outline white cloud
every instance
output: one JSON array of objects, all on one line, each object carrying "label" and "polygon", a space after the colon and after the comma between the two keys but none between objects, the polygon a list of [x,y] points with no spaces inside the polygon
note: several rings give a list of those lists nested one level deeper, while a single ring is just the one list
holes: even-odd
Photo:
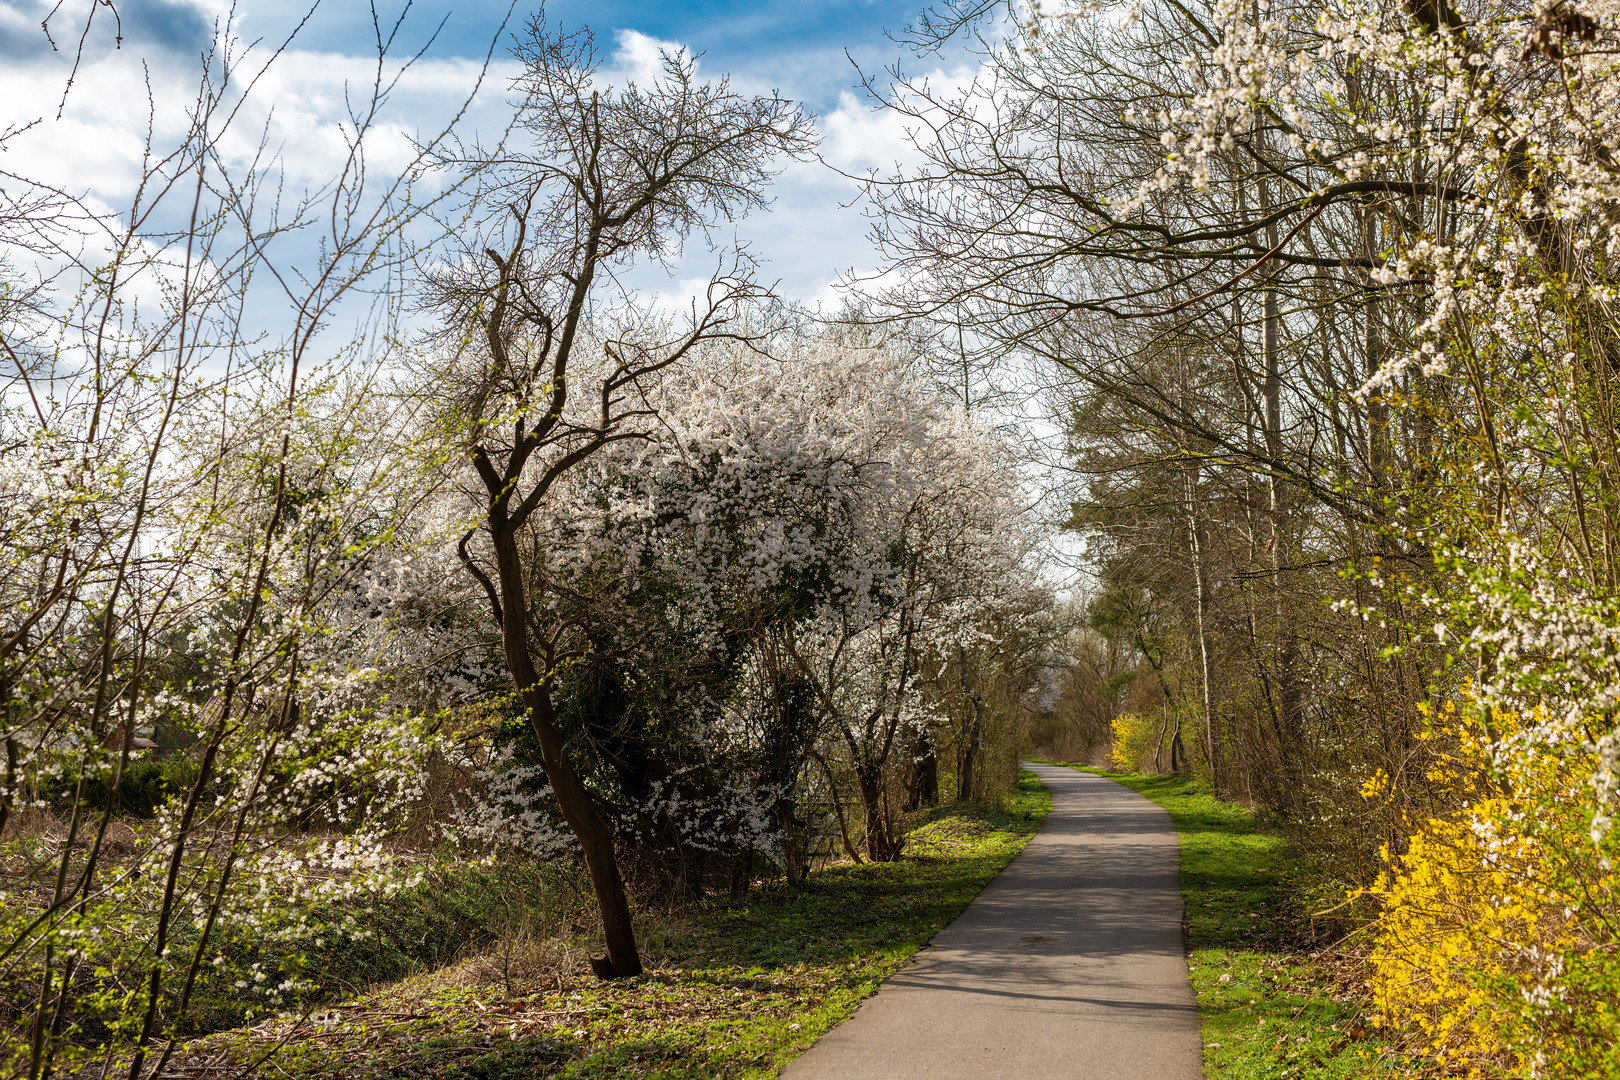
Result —
[{"label": "white cloud", "polygon": [[712,278],[708,276],[692,276],[669,282],[668,287],[652,291],[649,296],[652,307],[660,312],[677,317],[692,315],[695,307],[699,312],[705,307]]},{"label": "white cloud", "polygon": [[[179,242],[188,218],[191,183],[182,181],[153,212],[163,184],[150,178],[151,169],[185,140],[198,100],[200,61],[128,50],[107,50],[81,64],[61,118],[55,117],[70,61],[47,51],[14,64],[0,63],[0,97],[7,102],[7,119],[39,121],[5,143],[0,168],[11,175],[0,184],[14,198],[26,189],[19,177],[79,197],[82,216],[22,237],[31,246],[0,250],[19,272],[31,266],[40,277],[55,277],[67,298],[83,275],[106,260],[114,237],[124,232],[139,191],[145,238],[137,244],[139,270],[125,280],[123,296],[150,318],[163,307],[184,251]],[[217,143],[217,160],[240,185],[252,170],[271,168],[258,205],[262,215],[276,201],[283,216],[308,192],[329,191],[348,159],[355,124],[350,112],[367,106],[377,74],[376,59],[293,49],[259,74],[268,50],[260,49],[234,74],[234,94],[243,93],[251,76],[258,76],[245,101],[232,100],[217,114],[221,122],[234,107],[237,113]],[[414,136],[432,136],[454,113],[477,82],[480,63],[456,59],[418,61],[400,81],[366,139],[367,181],[390,180],[411,164]],[[508,68],[501,68],[487,80],[469,119],[480,127],[504,128]],[[262,274],[247,316],[255,327],[289,326],[285,299],[277,296],[270,278]],[[307,270],[319,256],[316,237],[323,223],[318,214],[309,232],[276,241],[271,250],[286,271],[290,262]],[[335,335],[365,317],[362,309],[332,318]],[[375,191],[360,213],[371,214],[379,202]],[[43,235],[58,246],[54,252],[39,242]],[[171,244],[160,252],[152,241]]]},{"label": "white cloud", "polygon": [[[62,120],[54,119],[68,58],[46,52],[0,68],[0,89],[12,117],[42,117],[40,125],[6,145],[0,168],[87,196],[87,204],[112,223],[118,208],[127,207],[141,176],[145,136],[150,117],[156,149],[165,150],[184,134],[187,112],[196,100],[198,65],[176,53],[143,68],[135,49],[101,52],[82,67]],[[244,169],[263,146],[281,155],[288,195],[328,182],[347,156],[350,132],[345,92],[364,100],[376,74],[375,58],[296,48],[282,55],[262,78],[220,149],[230,166]],[[789,162],[769,193],[774,205],[736,225],[735,236],[762,260],[761,278],[779,282],[782,294],[835,310],[844,298],[832,285],[841,275],[875,264],[857,184],[816,162]],[[374,176],[391,175],[410,161],[412,135],[433,133],[472,89],[481,65],[474,60],[420,60],[400,83],[368,147],[368,165]],[[846,91],[818,121],[824,158],[837,169],[856,175],[917,164],[904,118]],[[621,28],[603,74],[604,82],[652,82],[661,72],[662,54],[686,51],[686,45]],[[685,305],[714,262],[713,254],[697,242],[671,274],[650,266],[631,274],[631,281],[661,306]],[[505,100],[515,61],[496,62],[469,116],[468,125],[490,138],[503,129],[508,116]],[[763,65],[733,80],[738,92],[798,95],[794,81],[828,79],[825,65],[804,67],[791,55],[763,76]],[[943,90],[968,84],[977,71],[965,67],[928,75],[930,85]],[[221,0],[179,0],[210,16]],[[0,33],[18,9],[0,0]]]},{"label": "white cloud", "polygon": [[[61,120],[54,118],[64,75],[50,61],[0,66],[0,93],[13,117],[39,118],[40,123],[6,144],[5,171],[78,193],[111,207],[128,204],[139,181],[149,124],[154,153],[161,157],[183,138],[196,103],[200,72],[195,64],[146,65],[133,53],[118,52],[81,67]],[[324,183],[342,166],[354,128],[348,109],[366,105],[376,73],[376,59],[305,51],[288,51],[261,76],[219,144],[225,164],[243,170],[264,149],[279,156],[287,181],[296,188]],[[401,80],[374,130],[367,157],[373,169],[396,170],[409,162],[411,136],[428,135],[446,121],[476,83],[480,64],[463,60],[420,60]],[[499,110],[489,108],[506,88],[499,71],[479,99],[487,126],[499,126]],[[235,76],[239,80],[259,67],[252,55]]]},{"label": "white cloud", "polygon": [[0,3],[0,40],[4,40],[14,49],[19,49],[31,38],[37,38],[39,46],[46,47],[39,23],[39,18],[31,13],[26,13],[18,6],[11,3]]},{"label": "white cloud", "polygon": [[858,175],[872,169],[887,174],[898,164],[915,164],[915,155],[906,118],[886,108],[875,108],[871,103],[859,101],[851,92],[840,93],[838,108],[820,119],[819,127],[823,135],[821,154],[830,165]]},{"label": "white cloud", "polygon": [[[840,93],[838,107],[822,118],[820,127],[824,135],[821,151],[824,158],[837,168],[857,173],[875,169],[882,173],[919,166],[924,159],[913,144],[913,132],[926,133],[921,119],[859,99],[851,91]],[[972,65],[949,70],[937,69],[912,81],[912,85],[926,90],[935,100],[955,98],[983,76],[983,67]],[[917,93],[898,92],[905,106],[926,118],[933,110]]]},{"label": "white cloud", "polygon": [[620,29],[615,32],[617,50],[611,59],[614,70],[627,80],[644,87],[656,81],[662,75],[664,54],[679,55],[688,51],[682,43],[661,40],[632,29]]}]

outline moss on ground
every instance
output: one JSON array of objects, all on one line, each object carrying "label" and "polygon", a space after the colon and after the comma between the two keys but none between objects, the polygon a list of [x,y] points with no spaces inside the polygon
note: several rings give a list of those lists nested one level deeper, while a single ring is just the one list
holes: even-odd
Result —
[{"label": "moss on ground", "polygon": [[[189,1066],[248,1065],[273,1052],[276,1074],[307,1078],[435,1077],[450,1080],[493,1080],[505,1077],[769,1077],[847,1015],[910,955],[957,915],[1036,833],[1050,806],[1049,796],[1033,775],[1025,772],[1002,810],[960,804],[927,814],[909,833],[906,857],[900,863],[829,866],[798,888],[757,892],[740,901],[712,901],[672,915],[642,919],[642,944],[653,963],[644,977],[604,984],[581,972],[582,962],[537,979],[507,976],[476,986],[428,972],[355,996],[301,1024],[281,1019],[199,1040],[183,1053]],[[573,943],[582,954],[589,941]]]}]

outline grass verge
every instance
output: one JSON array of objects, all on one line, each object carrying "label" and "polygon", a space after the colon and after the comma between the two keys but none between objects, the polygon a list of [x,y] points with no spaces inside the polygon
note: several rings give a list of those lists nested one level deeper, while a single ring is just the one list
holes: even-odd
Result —
[{"label": "grass verge", "polygon": [[1119,773],[1071,765],[1102,775],[1144,795],[1169,811],[1179,835],[1186,932],[1192,983],[1201,1013],[1205,1073],[1209,1080],[1345,1080],[1358,1077],[1410,1075],[1411,1062],[1375,1036],[1364,1014],[1367,1005],[1355,964],[1323,949],[1298,898],[1304,892],[1297,859],[1289,840],[1270,831],[1247,809],[1217,800],[1203,782],[1185,777]]},{"label": "grass verge", "polygon": [[454,969],[411,977],[314,1014],[315,1023],[278,1020],[197,1041],[183,1055],[192,1069],[249,1065],[273,1051],[277,1074],[305,1078],[429,1077],[462,1080],[531,1077],[770,1077],[840,1020],[963,908],[1027,844],[1050,808],[1050,798],[1033,774],[1024,773],[1003,810],[961,805],[936,810],[913,826],[903,861],[887,864],[841,865],[821,870],[800,888],[756,893],[740,901],[716,901],[673,915],[641,919],[642,947],[653,961],[646,976],[606,984],[579,973],[582,963],[535,980],[470,981]]}]

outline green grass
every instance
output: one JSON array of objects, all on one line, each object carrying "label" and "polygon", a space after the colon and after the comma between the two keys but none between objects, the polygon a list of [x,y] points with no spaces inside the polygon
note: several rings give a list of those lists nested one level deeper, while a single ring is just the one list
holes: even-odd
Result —
[{"label": "green grass", "polygon": [[1371,1035],[1363,1018],[1365,1002],[1354,965],[1320,950],[1309,916],[1298,898],[1307,891],[1296,853],[1287,839],[1266,828],[1249,810],[1216,799],[1204,783],[1187,777],[1125,774],[1086,768],[1139,792],[1169,810],[1180,838],[1186,933],[1192,982],[1201,1013],[1205,1075],[1212,1080],[1337,1080],[1374,1075],[1399,1075],[1408,1067],[1404,1059]]},{"label": "green grass", "polygon": [[574,942],[581,959],[560,972],[526,982],[471,985],[428,973],[352,998],[335,1009],[342,1022],[318,1030],[281,1020],[200,1040],[185,1052],[190,1064],[245,1064],[276,1049],[276,1074],[307,1078],[433,1077],[460,1080],[529,1077],[770,1077],[838,1022],[968,903],[1026,844],[1050,809],[1049,796],[1033,775],[1025,772],[1002,810],[959,805],[928,813],[909,833],[906,858],[898,863],[834,866],[818,872],[799,888],[759,892],[739,901],[715,901],[672,915],[641,918],[642,951],[654,959],[647,976],[602,984],[581,971],[589,940]]}]

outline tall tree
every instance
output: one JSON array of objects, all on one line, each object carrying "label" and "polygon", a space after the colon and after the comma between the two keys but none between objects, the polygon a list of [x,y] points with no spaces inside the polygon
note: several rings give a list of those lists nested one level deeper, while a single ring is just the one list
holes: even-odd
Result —
[{"label": "tall tree", "polygon": [[500,635],[505,663],[538,744],[546,776],[582,852],[603,919],[608,955],[597,965],[601,975],[630,976],[642,971],[610,821],[575,764],[557,714],[556,677],[569,652],[561,626],[545,617],[550,580],[524,548],[533,541],[531,522],[561,478],[605,447],[645,437],[649,414],[642,384],[711,338],[744,335],[735,320],[760,295],[745,254],[737,251],[712,279],[683,330],[631,316],[615,335],[600,296],[624,289],[619,276],[639,260],[668,259],[694,232],[703,235],[764,202],[762,190],[779,156],[804,152],[811,146],[809,121],[794,104],[778,96],[744,96],[724,81],[699,82],[694,57],[665,53],[660,74],[647,86],[606,87],[594,38],[588,30],[560,33],[540,14],[533,16],[515,51],[520,64],[515,132],[505,143],[443,161],[478,177],[473,214],[484,226],[429,272],[425,301],[445,322],[439,338],[448,366],[436,374],[456,389],[447,432],[471,464],[479,510],[459,549],[466,569],[482,585]]}]

